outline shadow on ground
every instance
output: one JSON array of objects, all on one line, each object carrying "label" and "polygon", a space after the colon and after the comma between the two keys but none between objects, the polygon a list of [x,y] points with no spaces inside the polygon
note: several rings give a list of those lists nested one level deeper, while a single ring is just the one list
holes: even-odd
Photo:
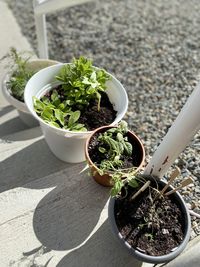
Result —
[{"label": "shadow on ground", "polygon": [[138,267],[142,266],[142,262],[138,261],[129,255],[127,251],[124,250],[118,242],[114,238],[111,232],[110,227],[108,220],[106,220],[101,226],[87,242],[81,247],[73,251],[68,254],[58,263],[56,267],[64,267],[68,266],[73,267],[81,266],[94,267],[124,267],[124,266],[129,267]]},{"label": "shadow on ground", "polygon": [[[44,246],[54,250],[67,250],[72,249],[80,245],[89,235],[97,224],[101,213],[109,197],[109,189],[100,186],[94,182],[92,178],[88,176],[87,172],[80,173],[80,168],[73,168],[72,170],[68,169],[68,177],[63,172],[58,179],[58,186],[44,197],[37,206],[34,213],[33,222],[33,228],[38,239],[42,244]],[[50,178],[47,183],[51,184]]]},{"label": "shadow on ground", "polygon": [[[0,192],[11,189],[16,187],[20,187],[25,186],[32,188],[43,188],[47,185],[41,183],[37,183],[37,179],[42,178],[49,175],[53,175],[59,171],[63,170],[70,166],[73,166],[73,164],[69,164],[61,161],[55,157],[48,147],[44,139],[40,139],[42,140],[37,141],[21,150],[17,152],[0,163]],[[56,176],[55,178],[54,186],[57,185]]]},{"label": "shadow on ground", "polygon": [[[17,132],[22,131],[27,129],[27,126],[23,123],[19,117],[20,116],[18,116],[11,119],[6,121],[6,122],[1,123],[0,128],[0,138],[6,141],[19,141],[14,139],[13,138],[11,135],[16,133]],[[24,135],[22,139],[19,138],[19,140],[26,140],[26,138]],[[6,135],[10,135],[9,138],[4,138],[4,136],[8,136]]]}]

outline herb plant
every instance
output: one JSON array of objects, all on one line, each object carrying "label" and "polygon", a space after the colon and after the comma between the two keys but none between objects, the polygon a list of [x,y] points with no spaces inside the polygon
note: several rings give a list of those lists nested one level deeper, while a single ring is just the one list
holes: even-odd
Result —
[{"label": "herb plant", "polygon": [[91,99],[98,99],[98,109],[100,109],[101,93],[105,91],[106,87],[105,83],[110,78],[108,74],[102,69],[95,69],[92,65],[92,61],[84,57],[80,57],[79,59],[74,59],[72,64],[65,65],[61,70],[56,79],[61,81],[66,97],[67,95],[68,106],[75,106],[81,110],[88,105]]},{"label": "herb plant", "polygon": [[55,97],[56,91],[52,94],[51,99],[55,99],[51,103],[50,101],[47,97],[43,97],[42,101],[34,97],[34,104],[35,110],[41,117],[44,121],[53,126],[60,128],[62,127],[64,129],[76,131],[87,131],[83,124],[78,123],[78,120],[80,116],[80,111],[78,110],[73,112],[70,107],[64,105],[59,99]]},{"label": "herb plant", "polygon": [[15,48],[11,48],[9,54],[4,57],[5,58],[9,58],[11,61],[9,65],[9,66],[12,65],[11,71],[11,75],[9,81],[7,82],[7,86],[8,88],[11,92],[14,97],[20,101],[24,102],[24,91],[26,84],[31,77],[33,76],[34,72],[29,70],[27,70],[27,63],[31,57],[29,53],[18,53]]},{"label": "herb plant", "polygon": [[139,186],[135,173],[135,167],[130,168],[126,169],[123,169],[123,160],[124,156],[132,156],[133,149],[132,145],[128,140],[127,136],[128,128],[126,121],[121,121],[118,127],[112,128],[103,133],[98,136],[98,140],[100,145],[99,148],[99,152],[105,156],[98,167],[100,175],[102,175],[109,172],[112,178],[113,186],[111,190],[111,195],[114,196],[118,195],[125,184],[127,184],[132,187],[135,188]]},{"label": "herb plant", "polygon": [[59,73],[55,78],[59,83],[58,87],[49,92],[40,99],[34,98],[34,106],[35,110],[40,117],[46,122],[56,127],[65,129],[73,131],[87,131],[87,130],[84,124],[79,123],[79,119],[81,115],[92,100],[98,100],[98,111],[100,110],[101,96],[101,92],[105,92],[106,88],[106,82],[111,77],[102,69],[97,69],[92,66],[92,62],[90,60],[83,57],[78,58],[80,59],[74,59],[71,64],[64,65],[61,69]]}]

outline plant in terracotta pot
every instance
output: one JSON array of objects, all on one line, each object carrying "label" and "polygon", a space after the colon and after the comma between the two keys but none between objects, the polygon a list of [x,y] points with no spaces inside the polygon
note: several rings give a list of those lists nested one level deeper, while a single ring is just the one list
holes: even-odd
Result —
[{"label": "plant in terracotta pot", "polygon": [[131,187],[127,182],[123,187],[119,193],[109,201],[108,215],[112,229],[112,231],[123,246],[129,251],[131,255],[142,261],[156,264],[170,261],[180,254],[186,246],[190,237],[190,217],[186,206],[181,196],[178,192],[169,193],[170,190],[174,190],[170,185],[164,195],[161,190],[166,186],[166,182],[156,179],[156,177],[145,177],[141,175],[136,175],[131,178],[137,182],[138,187]]},{"label": "plant in terracotta pot", "polygon": [[[129,184],[129,180],[143,165],[145,157],[145,152],[142,143],[138,137],[132,132],[128,130],[127,122],[121,121],[117,127],[104,126],[96,130],[87,140],[85,149],[86,159],[90,167],[93,178],[100,184],[106,186],[112,186],[111,194],[115,194],[118,193],[127,181]],[[135,180],[133,184],[131,179],[132,186],[137,185]]]},{"label": "plant in terracotta pot", "polygon": [[8,72],[3,80],[2,88],[3,90],[3,94],[7,101],[17,109],[20,117],[24,123],[31,127],[36,126],[38,123],[29,112],[24,102],[24,90],[27,83],[30,78],[39,70],[54,64],[57,64],[58,62],[51,60],[35,59],[33,60],[30,52],[23,52],[19,53],[15,48],[10,48],[10,52],[1,59],[4,60],[8,60],[8,63],[6,67],[8,70]]},{"label": "plant in terracotta pot", "polygon": [[126,91],[117,79],[103,69],[95,67],[90,60],[84,57],[80,57],[79,59],[75,59],[70,63],[53,66],[39,72],[32,77],[28,83],[25,90],[25,100],[28,107],[33,116],[39,121],[46,140],[50,148],[55,155],[62,160],[68,162],[80,162],[85,160],[84,151],[84,146],[86,138],[92,131],[101,126],[115,124],[122,119],[127,109],[128,101]]}]

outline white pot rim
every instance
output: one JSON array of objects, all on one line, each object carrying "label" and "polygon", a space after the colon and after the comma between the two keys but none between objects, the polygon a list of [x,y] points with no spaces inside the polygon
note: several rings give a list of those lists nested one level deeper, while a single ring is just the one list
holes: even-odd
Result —
[{"label": "white pot rim", "polygon": [[[8,89],[6,84],[9,80],[12,72],[10,71],[8,71],[4,76],[2,80],[2,91],[3,95],[7,101],[17,109],[20,111],[30,114],[30,113],[25,103],[25,102],[20,101],[13,96],[12,95],[10,90]],[[47,62],[51,63],[60,64],[60,62],[54,60],[44,59],[33,59],[28,62],[28,64],[35,63],[42,63]]]},{"label": "white pot rim", "polygon": [[[71,131],[53,126],[45,122],[42,118],[38,116],[33,107],[33,109],[29,109],[28,107],[29,110],[36,119],[40,121],[39,122],[52,129],[52,130],[54,129],[61,134],[67,136],[68,134],[71,135],[77,135],[75,136],[81,135],[90,134],[95,130],[87,131]],[[126,106],[124,106],[124,107],[125,113],[128,108],[128,96],[126,91],[120,81],[118,80],[111,74],[106,71],[105,71],[114,81],[120,85],[123,91],[125,99],[126,99]],[[116,116],[115,120],[110,124],[106,126],[113,126],[115,125],[123,118],[124,114],[120,115],[122,116]],[[51,84],[47,84],[47,85],[40,89],[37,95],[39,95],[41,96],[44,91],[48,89],[46,87],[50,85]],[[46,69],[53,67],[51,66],[48,67],[39,71],[38,73],[43,73],[41,72],[48,70]],[[73,64],[71,63],[60,63],[59,66],[63,65]],[[26,90],[24,96],[25,98],[25,102],[26,100],[26,96],[28,93]],[[97,69],[101,69],[100,68],[93,66]]]},{"label": "white pot rim", "polygon": [[10,73],[7,73],[4,77],[2,83],[2,91],[3,95],[7,101],[17,109],[21,111],[26,113],[30,113],[24,102],[20,101],[13,96],[12,95],[10,91],[11,90],[8,90],[6,83],[8,82],[10,77]]}]

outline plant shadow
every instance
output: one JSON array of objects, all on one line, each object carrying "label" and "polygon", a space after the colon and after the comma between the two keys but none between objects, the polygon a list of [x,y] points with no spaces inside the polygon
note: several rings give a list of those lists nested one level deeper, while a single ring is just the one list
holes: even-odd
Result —
[{"label": "plant shadow", "polygon": [[72,249],[80,245],[90,234],[98,222],[101,213],[109,197],[109,189],[102,187],[95,183],[91,177],[90,178],[86,172],[79,173],[81,168],[72,168],[70,172],[68,168],[68,177],[64,173],[59,176],[57,182],[58,182],[58,186],[44,197],[37,206],[34,213],[33,222],[33,226],[35,234],[42,245],[54,250],[65,250]]},{"label": "plant shadow", "polygon": [[114,238],[111,232],[110,227],[108,220],[106,220],[100,227],[84,245],[74,250],[68,254],[58,263],[56,267],[67,267],[65,266],[75,267],[79,266],[96,267],[125,267],[123,266],[130,267],[141,267],[143,262],[138,261],[134,258],[130,256],[130,255]]}]

